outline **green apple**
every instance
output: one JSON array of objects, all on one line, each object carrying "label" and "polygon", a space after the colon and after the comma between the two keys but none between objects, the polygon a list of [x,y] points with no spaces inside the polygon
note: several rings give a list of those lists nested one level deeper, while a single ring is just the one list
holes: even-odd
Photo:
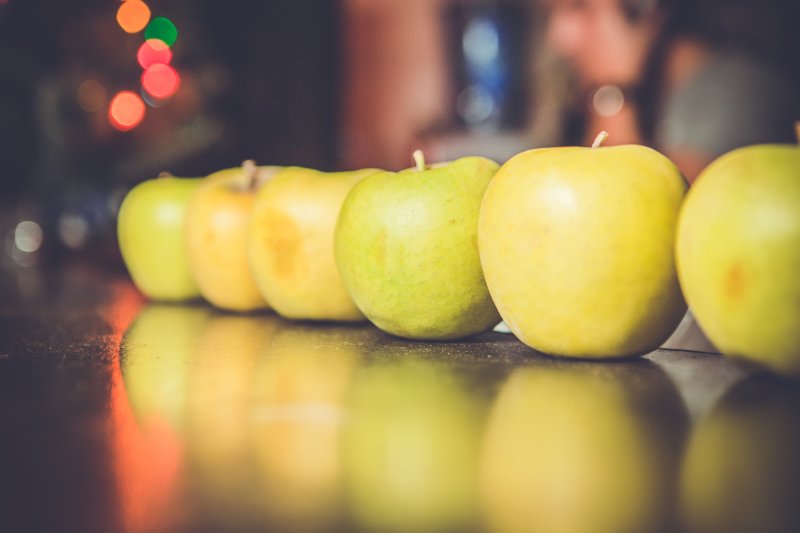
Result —
[{"label": "green apple", "polygon": [[188,258],[183,244],[185,212],[189,198],[200,183],[200,178],[177,178],[163,173],[159,178],[145,181],[137,185],[125,197],[118,213],[118,241],[123,260],[137,288],[148,297],[155,300],[181,301],[199,297],[199,292],[190,272]]},{"label": "green apple", "polygon": [[355,186],[345,200],[338,219],[334,238],[336,262],[345,285],[360,311],[380,329],[400,337],[437,340],[463,338],[490,330],[500,319],[486,287],[477,250],[477,221],[482,196],[497,167],[497,163],[481,157],[466,157],[450,163],[426,167],[420,151],[416,151],[417,167],[396,173],[382,172],[365,178]]},{"label": "green apple", "polygon": [[680,509],[686,531],[699,533],[726,532],[796,532],[800,523],[800,507],[797,502],[800,491],[800,387],[791,382],[780,382],[766,374],[748,378],[732,388],[697,428],[691,438],[681,471]]},{"label": "green apple", "polygon": [[275,167],[256,167],[252,161],[245,161],[241,167],[223,170],[207,176],[192,195],[187,208],[185,237],[190,269],[203,297],[218,308],[235,311],[249,311],[268,308],[251,272],[247,255],[247,235],[251,213],[257,190],[279,169]]},{"label": "green apple", "polygon": [[365,320],[350,297],[340,277],[334,260],[333,239],[336,220],[345,197],[355,184],[368,175],[376,173],[378,169],[367,169],[349,172],[326,173],[306,168],[290,167],[282,171],[258,192],[252,211],[249,240],[249,256],[251,268],[257,285],[275,311],[287,318],[344,321]]},{"label": "green apple", "polygon": [[720,351],[728,355],[747,359],[765,366],[779,373],[800,378],[800,210],[800,146],[784,145],[758,145],[735,150],[719,158],[701,173],[688,195],[679,220],[676,254],[680,279],[687,300],[701,328]]},{"label": "green apple", "polygon": [[485,418],[485,406],[466,381],[453,374],[444,363],[425,360],[413,349],[383,350],[392,360],[362,367],[355,375],[345,438],[346,487],[352,514],[363,531],[471,531],[478,516],[477,470],[481,429]]},{"label": "green apple", "polygon": [[502,166],[486,191],[481,209],[478,234],[481,261],[488,287],[503,319],[518,338],[536,350],[555,355],[588,358],[611,358],[644,354],[657,348],[675,329],[686,311],[674,264],[674,242],[678,212],[687,186],[677,167],[665,157],[652,149],[636,145],[600,147],[606,132],[601,133],[592,148],[566,147],[535,149],[518,154]]},{"label": "green apple", "polygon": [[606,533],[650,531],[673,531],[673,499],[678,479],[677,472],[688,424],[688,417],[679,395],[669,378],[655,365],[647,361],[608,364],[599,366],[575,362],[549,361],[515,370],[502,387],[492,408],[481,449],[480,486],[488,530],[506,533],[539,531],[550,533]]}]

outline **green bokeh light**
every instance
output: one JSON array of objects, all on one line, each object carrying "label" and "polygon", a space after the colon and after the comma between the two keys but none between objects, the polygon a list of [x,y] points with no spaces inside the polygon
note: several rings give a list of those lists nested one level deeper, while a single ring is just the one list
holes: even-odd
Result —
[{"label": "green bokeh light", "polygon": [[168,19],[164,17],[155,17],[150,21],[145,30],[145,39],[158,39],[164,42],[166,45],[171,47],[177,39],[178,32],[176,26]]}]

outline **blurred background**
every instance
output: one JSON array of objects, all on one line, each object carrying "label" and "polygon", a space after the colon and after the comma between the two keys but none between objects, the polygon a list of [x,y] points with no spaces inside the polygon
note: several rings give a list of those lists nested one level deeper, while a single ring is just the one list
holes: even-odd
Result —
[{"label": "blurred background", "polygon": [[78,256],[118,267],[114,217],[123,196],[134,184],[167,171],[179,176],[201,176],[251,158],[262,164],[309,166],[329,170],[374,166],[396,170],[410,165],[410,150],[423,146],[432,162],[478,153],[501,161],[529,147],[588,143],[600,128],[610,131],[609,143],[640,142],[672,156],[690,180],[714,157],[737,146],[759,142],[792,142],[792,123],[800,117],[796,100],[800,71],[800,4],[795,0],[285,0],[227,3],[209,0],[70,0],[0,0],[0,234],[3,240],[0,267],[17,271]]}]

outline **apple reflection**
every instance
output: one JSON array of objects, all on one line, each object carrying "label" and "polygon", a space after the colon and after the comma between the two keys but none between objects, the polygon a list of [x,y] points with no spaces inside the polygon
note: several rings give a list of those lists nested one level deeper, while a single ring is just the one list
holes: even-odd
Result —
[{"label": "apple reflection", "polygon": [[254,394],[251,415],[254,428],[253,441],[256,468],[261,479],[259,502],[269,516],[269,522],[284,531],[310,531],[327,530],[341,521],[342,466],[341,449],[343,426],[345,419],[344,402],[354,372],[360,361],[361,346],[374,334],[374,329],[365,327],[344,327],[283,322],[281,327],[272,338],[254,374]]},{"label": "apple reflection", "polygon": [[421,359],[413,350],[398,352],[394,358],[362,366],[354,380],[345,445],[347,488],[352,517],[364,531],[469,531],[477,518],[477,469],[480,435],[486,409],[482,401],[461,377],[453,373],[444,363]]},{"label": "apple reflection", "polygon": [[179,520],[180,507],[177,492],[180,477],[185,465],[185,443],[183,434],[186,424],[187,371],[200,334],[211,315],[205,307],[183,307],[168,305],[149,305],[140,311],[122,338],[120,349],[122,382],[114,389],[114,403],[119,423],[117,429],[120,451],[117,469],[126,527],[131,531],[146,531],[159,528]]},{"label": "apple reflection", "polygon": [[598,364],[579,362],[548,361],[515,370],[503,386],[491,412],[482,452],[481,477],[482,501],[488,530],[502,532],[530,531],[580,533],[674,531],[674,497],[677,480],[676,472],[688,421],[685,409],[673,385],[660,369],[646,361]]},{"label": "apple reflection", "polygon": [[800,491],[800,384],[780,381],[766,376],[753,376],[733,387],[701,423],[693,435],[683,466],[681,482],[681,508],[686,530],[692,532],[751,532],[755,531],[794,532],[800,530],[800,507],[797,502]]},{"label": "apple reflection", "polygon": [[143,310],[125,336],[122,375],[136,426],[147,446],[137,445],[136,467],[126,470],[150,473],[125,476],[124,482],[137,501],[131,503],[143,519],[130,521],[132,529],[253,530],[269,526],[282,531],[313,531],[335,527],[341,517],[342,472],[341,447],[345,398],[364,343],[375,337],[374,327],[341,327],[290,323],[275,315],[240,315],[220,313],[201,307],[151,305]]},{"label": "apple reflection", "polygon": [[234,523],[246,526],[251,518],[255,519],[261,512],[252,469],[253,460],[251,408],[255,392],[254,375],[273,336],[282,323],[275,315],[242,315],[214,313],[206,323],[198,338],[187,375],[187,425],[185,435],[187,443],[187,460],[191,463],[186,477],[192,501],[198,502],[202,508],[195,511],[203,515],[207,523],[221,525]]}]

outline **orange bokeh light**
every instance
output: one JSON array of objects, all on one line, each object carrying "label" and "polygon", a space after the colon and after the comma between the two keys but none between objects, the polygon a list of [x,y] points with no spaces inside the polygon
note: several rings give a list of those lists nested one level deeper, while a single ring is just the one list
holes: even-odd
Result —
[{"label": "orange bokeh light", "polygon": [[169,64],[172,58],[172,52],[169,46],[160,39],[147,39],[139,48],[137,55],[137,59],[142,68],[146,69],[152,65],[157,64]]},{"label": "orange bokeh light", "polygon": [[143,30],[149,22],[151,14],[150,10],[146,4],[140,0],[125,0],[118,9],[116,18],[119,24],[126,33],[136,33]]},{"label": "orange bokeh light", "polygon": [[171,66],[159,63],[152,65],[146,69],[142,76],[142,85],[148,94],[158,99],[163,99],[171,97],[178,89],[180,82],[180,77],[176,71]]},{"label": "orange bokeh light", "polygon": [[146,108],[144,103],[140,96],[130,91],[121,91],[112,98],[109,108],[109,121],[113,127],[121,131],[127,131],[132,129],[138,125],[144,117]]}]

